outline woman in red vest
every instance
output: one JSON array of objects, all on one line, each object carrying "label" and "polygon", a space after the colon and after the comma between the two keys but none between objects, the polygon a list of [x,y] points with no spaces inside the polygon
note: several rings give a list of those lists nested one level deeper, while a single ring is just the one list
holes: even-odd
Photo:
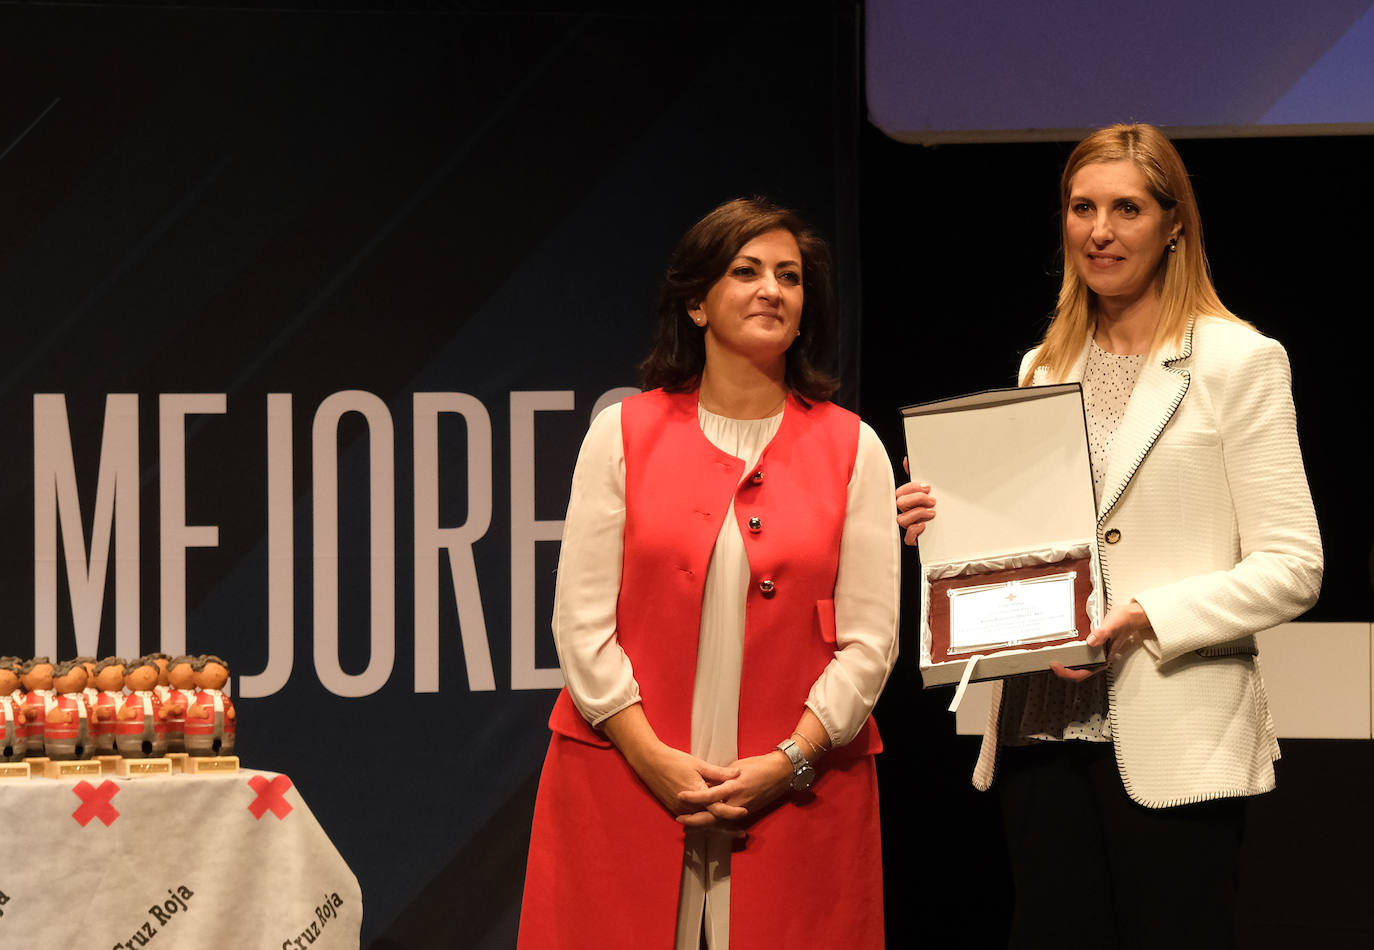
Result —
[{"label": "woman in red vest", "polygon": [[520,945],[527,948],[760,948],[792,945],[882,947],[884,939],[875,754],[881,746],[869,714],[897,657],[898,546],[892,517],[891,466],[873,430],[828,400],[838,385],[825,371],[833,332],[828,249],[792,212],[755,198],[725,203],[696,224],[679,243],[660,294],[658,339],[643,368],[647,391],[597,415],[579,454],[563,537],[553,627],[566,683],[549,721],[553,734],[539,788],[522,910]]}]

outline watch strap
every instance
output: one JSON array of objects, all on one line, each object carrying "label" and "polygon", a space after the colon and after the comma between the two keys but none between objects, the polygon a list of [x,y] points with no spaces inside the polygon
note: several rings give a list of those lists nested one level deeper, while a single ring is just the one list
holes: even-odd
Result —
[{"label": "watch strap", "polygon": [[775,747],[786,755],[793,768],[792,789],[799,791],[806,790],[814,783],[816,776],[815,770],[811,764],[805,757],[794,739],[789,738]]}]

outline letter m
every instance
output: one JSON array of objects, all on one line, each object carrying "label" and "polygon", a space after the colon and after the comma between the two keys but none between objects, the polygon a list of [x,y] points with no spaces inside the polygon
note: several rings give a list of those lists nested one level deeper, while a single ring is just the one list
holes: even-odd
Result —
[{"label": "letter m", "polygon": [[58,615],[58,532],[60,523],[77,654],[101,655],[98,645],[108,565],[113,552],[115,563],[115,653],[125,656],[139,655],[139,523],[138,396],[134,394],[107,394],[93,515],[88,533],[83,523],[65,394],[34,394],[35,652],[39,655],[58,656],[57,639]]}]

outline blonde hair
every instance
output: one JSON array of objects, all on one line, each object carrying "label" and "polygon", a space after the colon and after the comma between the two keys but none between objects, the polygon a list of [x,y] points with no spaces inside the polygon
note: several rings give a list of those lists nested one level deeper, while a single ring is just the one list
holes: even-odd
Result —
[{"label": "blonde hair", "polygon": [[[1164,273],[1160,302],[1160,314],[1151,347],[1153,351],[1168,343],[1179,345],[1193,316],[1210,316],[1249,325],[1229,311],[1218,299],[1204,252],[1201,222],[1192,185],[1180,156],[1170,140],[1155,126],[1140,123],[1114,125],[1095,131],[1079,143],[1068,158],[1060,181],[1061,217],[1066,223],[1073,178],[1084,165],[1124,160],[1131,162],[1144,176],[1150,194],[1180,227],[1173,252],[1165,252],[1159,265]],[[1094,295],[1068,260],[1068,247],[1064,240],[1064,273],[1054,317],[1020,385],[1028,385],[1038,367],[1046,367],[1053,378],[1062,378],[1070,371],[1084,344],[1085,337],[1095,328]]]}]

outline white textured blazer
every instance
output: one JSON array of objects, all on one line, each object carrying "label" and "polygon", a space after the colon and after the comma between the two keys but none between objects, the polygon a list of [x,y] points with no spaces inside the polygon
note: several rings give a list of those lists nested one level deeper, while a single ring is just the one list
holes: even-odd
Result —
[{"label": "white textured blazer", "polygon": [[[1282,345],[1238,323],[1203,316],[1192,322],[1180,346],[1153,354],[1142,368],[1111,450],[1103,496],[1098,501],[1097,535],[1108,607],[1136,600],[1145,609],[1157,639],[1114,660],[1107,668],[1110,722],[1119,772],[1129,796],[1143,806],[1160,807],[1271,791],[1279,751],[1258,662],[1253,634],[1298,616],[1317,600],[1323,568],[1321,543],[1297,438],[1288,359]],[[999,681],[974,778],[976,787],[987,789],[993,780],[1001,702]],[[1081,381],[1088,353],[1087,343],[1065,380],[1051,380],[1043,367],[1032,382]],[[1035,353],[1022,362],[1022,378]]]}]

